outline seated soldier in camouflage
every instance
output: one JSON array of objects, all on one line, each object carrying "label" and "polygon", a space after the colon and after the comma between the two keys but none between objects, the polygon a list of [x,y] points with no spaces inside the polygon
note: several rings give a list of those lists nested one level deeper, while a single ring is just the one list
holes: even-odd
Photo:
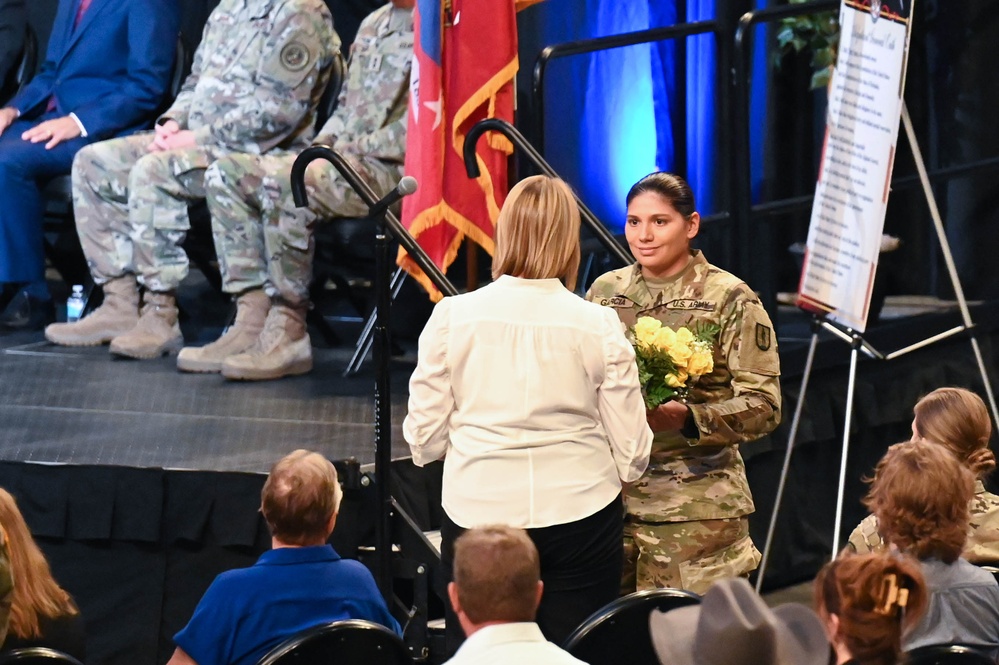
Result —
[{"label": "seated soldier in camouflage", "polygon": [[740,279],[708,263],[701,252],[690,248],[700,223],[690,186],[680,177],[666,173],[653,173],[636,183],[627,196],[626,238],[637,264],[599,276],[586,298],[615,309],[624,325],[633,326],[639,317],[652,317],[671,329],[709,325],[719,327],[713,342],[713,371],[688,386],[689,394],[683,401],[669,401],[646,414],[655,438],[646,475],[625,489],[626,512],[624,592],[657,587],[683,588],[703,594],[712,582],[724,577],[745,576],[756,568],[761,557],[748,534],[748,517],[755,509],[738,444],[759,439],[779,424],[781,400],[777,346],[770,319],[754,292]]},{"label": "seated soldier in camouflage", "polygon": [[[189,226],[187,204],[205,198],[204,172],[213,162],[234,153],[264,154],[274,151],[296,151],[308,145],[313,130],[316,107],[329,78],[330,66],[340,44],[328,9],[322,0],[223,0],[210,15],[191,72],[174,104],[158,121],[153,131],[91,145],[78,152],[73,167],[74,206],[78,231],[93,279],[104,288],[105,304],[79,322],[49,325],[44,333],[51,343],[70,346],[89,346],[111,342],[111,353],[134,358],[151,358],[179,349],[184,342],[178,325],[175,291],[188,272],[188,259],[181,245]],[[140,310],[139,286],[145,287]]]},{"label": "seated soldier in camouflage", "polygon": [[[922,440],[941,445],[955,455],[975,476],[974,495],[970,503],[970,529],[962,556],[970,562],[979,564],[999,562],[999,497],[985,490],[983,479],[995,469],[997,460],[988,446],[992,431],[991,419],[986,405],[978,395],[964,388],[946,387],[932,391],[915,403],[912,427],[912,441]],[[870,514],[850,534],[848,548],[856,552],[882,551],[886,548],[876,516]]]},{"label": "seated soldier in camouflage", "polygon": [[[237,297],[237,320],[219,340],[200,348],[184,348],[178,357],[178,369],[190,372],[220,372],[228,379],[265,380],[309,372],[312,367],[312,352],[304,318],[308,309],[313,253],[313,225],[317,219],[366,215],[367,207],[328,162],[314,162],[305,173],[311,209],[296,209],[291,192],[290,171],[297,154],[283,151],[266,155],[232,154],[218,161],[206,172],[205,185],[224,291]],[[379,196],[393,189],[403,173],[409,78],[413,45],[413,0],[393,0],[364,19],[351,48],[348,74],[335,111],[313,143],[329,145],[346,156]]]}]

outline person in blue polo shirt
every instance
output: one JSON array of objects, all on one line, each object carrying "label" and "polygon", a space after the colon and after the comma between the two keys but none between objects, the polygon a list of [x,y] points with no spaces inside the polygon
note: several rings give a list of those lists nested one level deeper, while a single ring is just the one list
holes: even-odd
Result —
[{"label": "person in blue polo shirt", "polygon": [[231,570],[219,575],[204,594],[188,624],[174,638],[176,649],[167,665],[253,665],[272,648],[299,631],[327,622],[345,619],[363,619],[377,622],[400,634],[400,626],[390,614],[369,570],[358,561],[341,559],[327,541],[333,530],[342,493],[334,466],[320,454],[299,449],[275,463],[262,490],[261,510],[272,535],[272,547],[250,568]]}]

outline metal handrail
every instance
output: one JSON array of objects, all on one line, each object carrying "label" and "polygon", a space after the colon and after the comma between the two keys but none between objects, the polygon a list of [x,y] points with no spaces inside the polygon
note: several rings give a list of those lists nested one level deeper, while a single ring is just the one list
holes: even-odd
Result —
[{"label": "metal handrail", "polygon": [[[306,149],[296,158],[291,171],[291,189],[296,206],[302,207],[308,205],[308,197],[304,180],[305,171],[309,163],[317,159],[322,159],[331,163],[355,192],[371,208],[378,200],[377,195],[352,166],[340,153],[327,146],[313,146]],[[458,295],[458,291],[391,211],[385,213],[385,225],[387,230],[408,253],[436,287],[446,296]]]},{"label": "metal handrail", "polygon": [[[511,124],[503,120],[495,118],[488,118],[475,124],[466,135],[463,150],[463,157],[467,175],[471,178],[480,177],[480,170],[476,158],[476,146],[482,135],[489,131],[495,131],[505,136],[541,172],[550,177],[559,176],[529,141]],[[613,254],[625,265],[633,263],[634,259],[617,241],[610,232],[580,199],[573,191],[574,198],[579,208],[581,220],[607,250]]]},{"label": "metal handrail", "polygon": [[[801,210],[810,209],[814,201],[814,194],[786,198],[755,204],[751,208],[752,216],[766,223],[770,223],[772,217]],[[978,160],[957,166],[936,169],[928,174],[929,179],[936,183],[943,182],[968,175],[982,170],[999,169],[999,157]],[[918,175],[893,178],[891,182],[891,192],[917,187],[921,184]]]},{"label": "metal handrail", "polygon": [[535,112],[535,135],[540,153],[544,153],[544,89],[547,67],[550,61],[555,59],[612,49],[708,33],[717,31],[718,21],[701,21],[589,39],[566,42],[547,46],[538,54],[533,71],[532,93]]}]

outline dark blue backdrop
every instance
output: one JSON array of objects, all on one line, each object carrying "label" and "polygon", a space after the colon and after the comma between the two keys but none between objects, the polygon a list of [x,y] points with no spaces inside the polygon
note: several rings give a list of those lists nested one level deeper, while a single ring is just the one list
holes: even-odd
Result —
[{"label": "dark blue backdrop", "polygon": [[[544,152],[555,169],[577,189],[586,203],[609,226],[617,231],[623,227],[625,193],[636,180],[654,170],[672,170],[689,178],[702,213],[708,213],[725,206],[726,193],[718,190],[717,130],[716,47],[714,35],[709,35],[622,48],[556,60],[549,66],[545,89]],[[547,0],[524,11],[520,14],[521,108],[530,114],[529,77],[538,53],[548,44],[602,36],[715,18],[716,0]],[[757,49],[753,80],[754,117],[761,117],[765,108],[765,50]],[[752,122],[754,182],[762,172],[761,122]]]}]

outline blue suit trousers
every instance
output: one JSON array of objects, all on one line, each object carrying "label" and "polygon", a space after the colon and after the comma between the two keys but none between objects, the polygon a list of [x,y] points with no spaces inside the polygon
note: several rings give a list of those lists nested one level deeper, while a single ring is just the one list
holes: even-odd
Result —
[{"label": "blue suit trousers", "polygon": [[51,150],[45,150],[45,142],[33,144],[20,138],[23,132],[41,122],[60,116],[56,111],[31,120],[17,120],[0,135],[0,283],[36,282],[44,278],[43,218],[44,202],[42,191],[47,181],[59,175],[69,175],[76,152],[90,141],[82,137],[60,143]]}]

